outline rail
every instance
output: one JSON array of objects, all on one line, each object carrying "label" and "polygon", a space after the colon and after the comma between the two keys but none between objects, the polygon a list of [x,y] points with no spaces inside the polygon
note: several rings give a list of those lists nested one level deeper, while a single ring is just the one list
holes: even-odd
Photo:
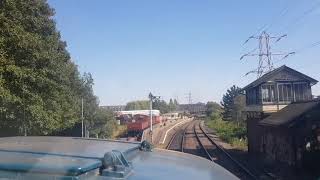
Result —
[{"label": "rail", "polygon": [[[243,171],[252,178],[254,179],[258,179],[257,177],[244,166],[238,161],[235,159],[218,144],[207,134],[201,125],[201,123],[199,123],[199,126],[201,131],[213,145],[214,145],[234,163]],[[202,144],[198,138],[197,138],[199,142],[201,145],[201,147],[205,149],[205,148]],[[212,160],[211,156],[209,153],[210,160]],[[198,137],[197,133],[196,136]],[[204,151],[208,152],[207,150]]]},{"label": "rail", "polygon": [[188,124],[188,126],[185,128],[184,128],[182,136],[181,145],[181,152],[184,152],[184,147],[183,149],[185,142],[184,144],[187,130],[189,127],[190,126],[191,126],[192,123]]},{"label": "rail", "polygon": [[196,125],[195,123],[193,128],[194,132],[195,136],[196,134],[196,138],[199,143],[201,147],[205,152],[205,153],[209,160],[214,161],[212,157],[201,141],[198,133],[196,130]]},{"label": "rail", "polygon": [[[188,122],[188,124],[183,130],[182,138],[180,146],[181,147],[180,150],[182,152],[184,152],[184,144],[185,140],[186,132],[190,125],[193,124],[192,121],[190,122]],[[178,131],[176,131],[169,142],[166,148],[166,149],[170,149],[173,141],[175,140],[177,136],[180,132]]]},{"label": "rail", "polygon": [[168,144],[166,148],[166,149],[170,149],[171,145],[173,141],[176,137],[178,133],[178,132],[179,131],[175,132]]}]

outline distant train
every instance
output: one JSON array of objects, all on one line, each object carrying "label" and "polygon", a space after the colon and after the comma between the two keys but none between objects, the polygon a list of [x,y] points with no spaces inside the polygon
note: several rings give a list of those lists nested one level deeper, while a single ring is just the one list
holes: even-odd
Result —
[{"label": "distant train", "polygon": [[[150,127],[150,116],[138,114],[137,114],[132,117],[131,121],[127,121],[126,123],[127,129],[127,134],[128,138],[133,138],[138,141],[140,141],[142,137],[144,130],[145,130]],[[152,119],[153,119],[152,122],[153,126],[161,125],[162,124],[166,122],[166,118],[164,118],[161,116],[153,116]]]},{"label": "distant train", "polygon": [[[133,138],[137,140],[138,140],[142,137],[143,131],[150,127],[150,110],[135,110],[133,111],[119,111],[117,114],[117,118],[120,122],[120,124],[128,126],[127,127],[127,134],[128,138]],[[152,110],[152,124],[155,126],[159,124],[162,124],[166,122],[167,118],[160,115],[160,111],[158,110]]]},{"label": "distant train", "polygon": [[[133,118],[132,122],[128,122],[127,125],[127,130],[128,132],[133,131],[142,131],[150,127],[150,117],[145,115],[135,115]],[[154,125],[162,123],[162,119],[164,119],[160,116],[153,116],[152,119],[153,126]]]}]

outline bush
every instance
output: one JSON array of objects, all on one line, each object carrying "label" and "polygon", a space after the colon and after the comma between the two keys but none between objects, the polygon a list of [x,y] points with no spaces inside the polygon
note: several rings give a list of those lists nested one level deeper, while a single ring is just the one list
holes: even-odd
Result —
[{"label": "bush", "polygon": [[237,123],[230,121],[224,121],[220,118],[215,118],[211,119],[208,119],[206,122],[207,126],[215,131],[218,136],[224,141],[225,141],[235,147],[243,150],[247,148],[246,128],[246,127],[244,123]]},{"label": "bush", "polygon": [[113,134],[111,138],[114,139],[115,139],[124,135],[127,131],[127,126],[125,125],[116,125],[116,127],[113,132]]}]

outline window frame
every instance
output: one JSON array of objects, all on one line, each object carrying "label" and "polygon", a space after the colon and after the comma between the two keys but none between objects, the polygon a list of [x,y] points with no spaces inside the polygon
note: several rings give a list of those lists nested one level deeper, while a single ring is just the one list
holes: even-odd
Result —
[{"label": "window frame", "polygon": [[[278,100],[278,103],[282,103],[286,104],[290,103],[294,101],[293,83],[285,82],[280,82],[282,83],[277,83],[277,90],[278,98],[277,96]],[[291,89],[290,87],[290,92],[291,96],[289,99],[289,91],[286,91],[286,98],[284,98],[284,94],[285,94],[283,90],[283,87],[285,87],[285,85],[290,85]],[[280,86],[282,86],[281,93],[280,93],[279,85]],[[282,94],[283,97],[281,101],[280,97],[280,94]]]},{"label": "window frame", "polygon": [[[260,85],[261,95],[261,103],[264,104],[273,104],[277,103],[276,94],[276,84],[269,83],[265,83],[265,84]],[[267,86],[267,90],[266,88],[267,92],[268,98],[270,101],[264,101],[264,92],[263,94],[264,89],[263,86]],[[273,88],[273,95],[272,92],[272,86]]]},{"label": "window frame", "polygon": [[[310,99],[310,97],[308,97],[308,93],[307,95],[309,88],[309,84],[306,82],[294,82],[293,85],[294,96],[294,100],[295,102],[298,101],[305,101]],[[304,86],[299,86],[303,88],[298,90],[301,90],[302,94],[302,100],[300,97],[297,101],[297,96],[298,92],[297,94],[295,86],[298,85],[306,85],[303,87]]]}]

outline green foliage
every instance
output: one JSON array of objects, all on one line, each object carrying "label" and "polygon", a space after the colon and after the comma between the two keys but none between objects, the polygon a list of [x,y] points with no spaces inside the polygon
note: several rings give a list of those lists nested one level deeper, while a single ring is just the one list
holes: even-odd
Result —
[{"label": "green foliage", "polygon": [[234,102],[232,114],[232,119],[233,121],[242,122],[246,120],[246,109],[245,111],[246,103],[246,99],[245,95],[241,94],[239,94],[234,98]]},{"label": "green foliage", "polygon": [[62,41],[53,19],[54,11],[44,0],[2,0],[0,3],[0,118],[1,120],[0,129],[10,131],[12,135],[45,135],[72,127],[76,122],[80,122],[81,106],[81,99],[84,98],[84,115],[86,124],[89,129],[95,129],[97,126],[94,121],[101,123],[98,108],[98,101],[92,92],[93,79],[90,74],[85,73],[82,77],[76,65],[71,61],[70,56],[66,49],[66,43]]},{"label": "green foliage", "polygon": [[[166,113],[176,111],[178,106],[178,102],[175,100],[170,99],[169,104],[166,101],[157,99],[153,101],[152,105],[153,109],[160,110],[161,113]],[[150,102],[146,100],[139,100],[141,101],[136,101],[128,102],[126,105],[125,110],[145,110],[150,109]]]},{"label": "green foliage", "polygon": [[215,119],[220,118],[222,112],[222,108],[218,103],[214,102],[207,102],[206,107],[206,115],[211,119]]},{"label": "green foliage", "polygon": [[218,136],[223,140],[235,147],[241,149],[246,149],[247,147],[246,128],[245,124],[238,124],[231,121],[225,121],[220,118],[216,118],[218,119],[208,119],[206,122],[207,126],[215,131]]},{"label": "green foliage", "polygon": [[156,99],[153,103],[153,109],[161,110],[159,111],[162,113],[167,113],[171,110],[170,109],[168,105],[164,100],[160,100]]},{"label": "green foliage", "polygon": [[168,106],[169,108],[169,112],[173,112],[177,110],[178,102],[175,100],[170,99],[169,102]]},{"label": "green foliage", "polygon": [[99,108],[94,115],[93,120],[94,123],[92,125],[90,131],[90,136],[102,138],[110,138],[113,134],[114,130],[118,129],[117,128],[117,126],[114,114],[113,113],[113,112],[100,108]]},{"label": "green foliage", "polygon": [[126,110],[145,110],[150,109],[150,104],[148,100],[140,100],[138,101],[132,101],[127,103],[125,109]]},{"label": "green foliage", "polygon": [[240,92],[241,88],[237,87],[234,85],[229,89],[227,90],[226,94],[223,95],[223,98],[221,104],[223,107],[224,112],[222,113],[224,121],[225,120],[232,120],[233,113],[235,113],[234,98],[240,94]]},{"label": "green foliage", "polygon": [[116,129],[113,129],[113,135],[110,137],[113,139],[119,138],[120,137],[127,133],[127,125],[116,125]]}]

